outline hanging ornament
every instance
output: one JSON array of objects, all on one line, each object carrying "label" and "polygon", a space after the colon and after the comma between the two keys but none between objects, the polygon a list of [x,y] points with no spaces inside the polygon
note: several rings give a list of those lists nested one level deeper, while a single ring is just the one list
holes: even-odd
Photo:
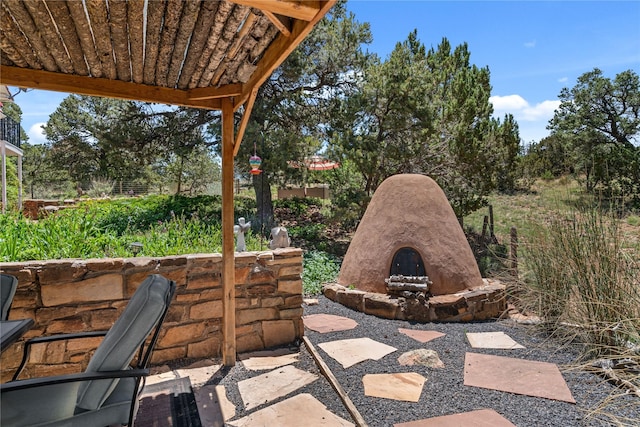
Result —
[{"label": "hanging ornament", "polygon": [[255,155],[250,157],[249,162],[251,169],[250,173],[253,175],[259,175],[262,171],[259,169],[261,164],[261,158]]},{"label": "hanging ornament", "polygon": [[253,175],[259,175],[262,171],[259,169],[262,161],[260,157],[257,156],[256,151],[256,145],[254,141],[254,155],[250,157],[249,162],[251,169],[250,173]]}]

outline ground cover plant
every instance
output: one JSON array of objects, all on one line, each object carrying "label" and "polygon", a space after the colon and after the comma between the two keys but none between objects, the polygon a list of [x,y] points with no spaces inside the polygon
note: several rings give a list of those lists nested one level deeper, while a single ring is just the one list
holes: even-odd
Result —
[{"label": "ground cover plant", "polygon": [[318,295],[322,293],[322,286],[327,283],[334,282],[338,275],[340,268],[340,262],[336,257],[321,251],[309,251],[304,254],[303,263],[304,268],[302,276],[303,286],[303,291],[305,295]]},{"label": "ground cover plant", "polygon": [[[201,196],[193,198],[178,196],[151,196],[143,198],[129,198],[113,200],[96,200],[81,202],[75,209],[66,209],[35,221],[27,219],[18,214],[0,215],[0,262],[70,258],[133,257],[131,243],[138,242],[142,244],[141,256],[161,256],[194,253],[207,253],[220,252],[222,242],[220,224],[221,203],[219,197]],[[251,232],[246,237],[247,249],[256,251],[261,246],[257,235]],[[245,199],[237,199],[235,212],[250,213],[251,203]]]}]

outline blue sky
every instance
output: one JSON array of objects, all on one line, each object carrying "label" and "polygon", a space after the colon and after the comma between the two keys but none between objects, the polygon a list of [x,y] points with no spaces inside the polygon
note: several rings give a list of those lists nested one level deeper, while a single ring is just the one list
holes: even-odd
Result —
[{"label": "blue sky", "polygon": [[428,48],[437,46],[445,36],[454,47],[467,42],[472,63],[480,67],[488,66],[491,73],[492,100],[496,117],[503,118],[505,113],[513,114],[519,125],[521,139],[526,143],[539,140],[549,134],[545,127],[559,104],[558,96],[562,88],[575,86],[577,77],[598,67],[612,80],[619,72],[631,69],[640,75],[640,1],[395,1],[349,0],[348,7],[360,22],[370,22],[374,42],[367,49],[385,59],[398,42],[404,41],[413,29],[417,29],[420,41]]},{"label": "blue sky", "polygon": [[[563,87],[573,87],[581,74],[599,67],[609,79],[622,71],[631,69],[640,75],[640,1],[432,1],[424,0],[404,1],[350,0],[346,7],[355,14],[357,21],[370,23],[374,42],[365,48],[385,59],[398,42],[404,41],[413,29],[417,29],[420,41],[429,48],[436,47],[445,36],[454,47],[464,42],[468,44],[472,64],[489,67],[493,89],[491,99],[497,117],[503,117],[505,113],[512,113],[519,123],[521,139],[526,143],[539,140],[549,134],[545,126],[559,103],[558,95]],[[30,136],[32,143],[44,142],[38,129],[68,94],[34,90],[16,96],[15,100],[23,110],[23,126]]]}]

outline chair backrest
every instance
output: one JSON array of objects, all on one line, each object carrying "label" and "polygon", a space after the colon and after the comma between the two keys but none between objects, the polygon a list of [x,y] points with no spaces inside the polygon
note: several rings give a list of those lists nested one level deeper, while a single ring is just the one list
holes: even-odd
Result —
[{"label": "chair backrest", "polygon": [[10,308],[17,288],[18,282],[17,278],[11,275],[5,274],[0,274],[0,320],[7,320]]},{"label": "chair backrest", "polygon": [[[124,311],[109,330],[87,366],[86,372],[100,372],[127,369],[137,351],[142,349],[145,341],[153,331],[153,336],[145,355],[140,351],[140,357],[144,359],[138,367],[145,368],[148,362],[160,328],[165,317],[175,290],[175,283],[159,275],[155,274],[150,276],[141,283],[128,303]],[[81,384],[78,394],[77,407],[89,410],[96,410],[102,405],[116,386],[118,379],[113,380],[96,380]]]}]

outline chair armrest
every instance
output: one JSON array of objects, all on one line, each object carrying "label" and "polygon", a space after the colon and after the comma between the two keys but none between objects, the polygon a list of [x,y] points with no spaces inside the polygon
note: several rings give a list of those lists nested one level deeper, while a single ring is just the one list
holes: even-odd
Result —
[{"label": "chair armrest", "polygon": [[31,338],[25,341],[23,351],[23,357],[19,366],[11,380],[16,381],[27,362],[30,351],[31,345],[35,344],[74,339],[96,337],[101,336],[105,336],[108,331],[91,331],[87,332],[63,334]]},{"label": "chair armrest", "polygon": [[99,336],[104,336],[109,331],[91,331],[85,332],[64,334],[50,335],[52,336],[35,337],[25,341],[25,345],[30,345],[40,343],[51,342],[55,341],[72,339],[83,338],[87,338]]},{"label": "chair armrest", "polygon": [[132,369],[112,371],[94,372],[87,372],[49,377],[34,378],[16,381],[0,384],[0,393],[10,392],[12,391],[36,387],[73,382],[82,382],[95,380],[123,378],[137,377],[141,378],[149,375],[150,370],[147,368],[145,369]]}]

